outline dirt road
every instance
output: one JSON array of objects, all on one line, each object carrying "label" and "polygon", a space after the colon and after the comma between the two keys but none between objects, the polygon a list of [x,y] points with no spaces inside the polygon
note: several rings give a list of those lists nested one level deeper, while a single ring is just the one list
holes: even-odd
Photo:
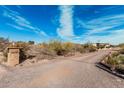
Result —
[{"label": "dirt road", "polygon": [[0,87],[54,87],[52,88],[61,87],[59,88],[68,87],[91,87],[124,87],[124,80],[115,76],[112,75],[96,67],[95,64],[97,62],[104,56],[109,53],[109,51],[103,50],[102,51],[86,54],[85,54],[81,56],[75,56],[71,57],[61,58],[50,60],[47,64],[43,64],[39,63],[31,66],[25,67],[19,67],[8,70],[5,74],[1,74],[2,76],[0,79]]}]

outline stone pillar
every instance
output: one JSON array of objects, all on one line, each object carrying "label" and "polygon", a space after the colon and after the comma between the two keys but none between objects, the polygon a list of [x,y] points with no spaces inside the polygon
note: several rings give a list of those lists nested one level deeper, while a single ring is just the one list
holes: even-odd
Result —
[{"label": "stone pillar", "polygon": [[16,47],[9,47],[8,50],[8,56],[7,61],[7,65],[11,66],[15,66],[15,65],[19,64],[20,58],[19,60],[20,56],[20,48]]}]

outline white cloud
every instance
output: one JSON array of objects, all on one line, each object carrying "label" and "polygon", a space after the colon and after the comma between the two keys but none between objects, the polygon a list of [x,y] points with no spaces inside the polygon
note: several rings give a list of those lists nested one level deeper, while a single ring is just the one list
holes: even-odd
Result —
[{"label": "white cloud", "polygon": [[20,30],[24,30],[25,29],[21,27],[13,24],[7,23],[7,25]]},{"label": "white cloud", "polygon": [[[83,30],[83,28],[87,29],[86,33],[81,35],[80,37],[84,37],[82,38],[83,42],[87,41],[98,42],[100,40],[102,42],[107,42],[115,44],[118,44],[119,42],[122,43],[124,39],[124,29],[120,29],[118,28],[117,30],[113,28],[118,27],[120,27],[118,26],[124,25],[124,14],[118,14],[120,15],[115,15],[103,16],[99,18],[93,19],[85,22],[82,20],[77,19],[77,21],[80,28],[81,26]],[[96,33],[100,33],[99,34],[103,32],[107,32],[105,33],[109,32],[109,34],[104,35],[100,35],[100,36]]]},{"label": "white cloud", "polygon": [[60,14],[60,21],[59,19],[60,23],[60,26],[57,30],[58,35],[63,39],[69,39],[73,37],[74,36],[73,27],[73,6],[60,6],[59,8],[61,13]]},{"label": "white cloud", "polygon": [[16,11],[11,10],[5,6],[1,6],[3,7],[3,16],[12,20],[13,24],[11,23],[12,24],[8,23],[6,24],[8,25],[19,30],[23,30],[28,31],[26,30],[34,32],[42,37],[45,36],[47,36],[47,34],[43,31],[37,27],[33,26],[27,19],[21,16],[21,14]]},{"label": "white cloud", "polygon": [[98,36],[94,35],[86,36],[83,41],[83,42],[87,40],[88,42],[88,40],[91,41],[91,39],[93,43],[94,41],[94,43],[99,41],[102,42],[108,43],[115,44],[123,43],[124,41],[124,29],[120,29],[122,30],[115,30],[111,31],[111,34],[103,36]]},{"label": "white cloud", "polygon": [[89,22],[84,22],[82,18],[82,20],[78,19],[77,18],[78,25],[79,25],[84,28],[93,30],[97,28],[98,29],[99,28],[103,29],[101,28],[110,27],[115,27],[120,25],[124,23],[124,14],[120,14],[122,15],[115,15],[109,16],[105,16],[98,18],[87,21]]}]

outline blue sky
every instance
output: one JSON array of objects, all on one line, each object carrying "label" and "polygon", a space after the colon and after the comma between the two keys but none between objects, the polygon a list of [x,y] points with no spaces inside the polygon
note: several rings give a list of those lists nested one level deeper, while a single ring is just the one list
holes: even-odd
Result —
[{"label": "blue sky", "polygon": [[38,6],[34,5],[30,6],[29,5],[25,6],[21,6],[17,5],[17,6],[12,5],[10,6],[0,6],[0,37],[8,37],[12,41],[27,41],[32,40],[38,42],[38,43],[46,41],[46,42],[53,39],[58,39],[64,41],[68,41],[76,43],[82,43],[91,42],[95,43],[96,42],[100,42],[116,44],[123,43],[124,41],[124,6],[97,6],[93,5],[93,6],[89,5],[75,6],[55,6],[47,5],[49,6],[44,5]]}]

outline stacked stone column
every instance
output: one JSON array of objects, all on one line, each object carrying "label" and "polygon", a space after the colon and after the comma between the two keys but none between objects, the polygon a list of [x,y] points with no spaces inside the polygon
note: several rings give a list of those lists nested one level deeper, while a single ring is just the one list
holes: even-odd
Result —
[{"label": "stacked stone column", "polygon": [[18,47],[9,47],[8,50],[7,65],[11,66],[15,66],[19,64],[20,62],[20,48]]}]

